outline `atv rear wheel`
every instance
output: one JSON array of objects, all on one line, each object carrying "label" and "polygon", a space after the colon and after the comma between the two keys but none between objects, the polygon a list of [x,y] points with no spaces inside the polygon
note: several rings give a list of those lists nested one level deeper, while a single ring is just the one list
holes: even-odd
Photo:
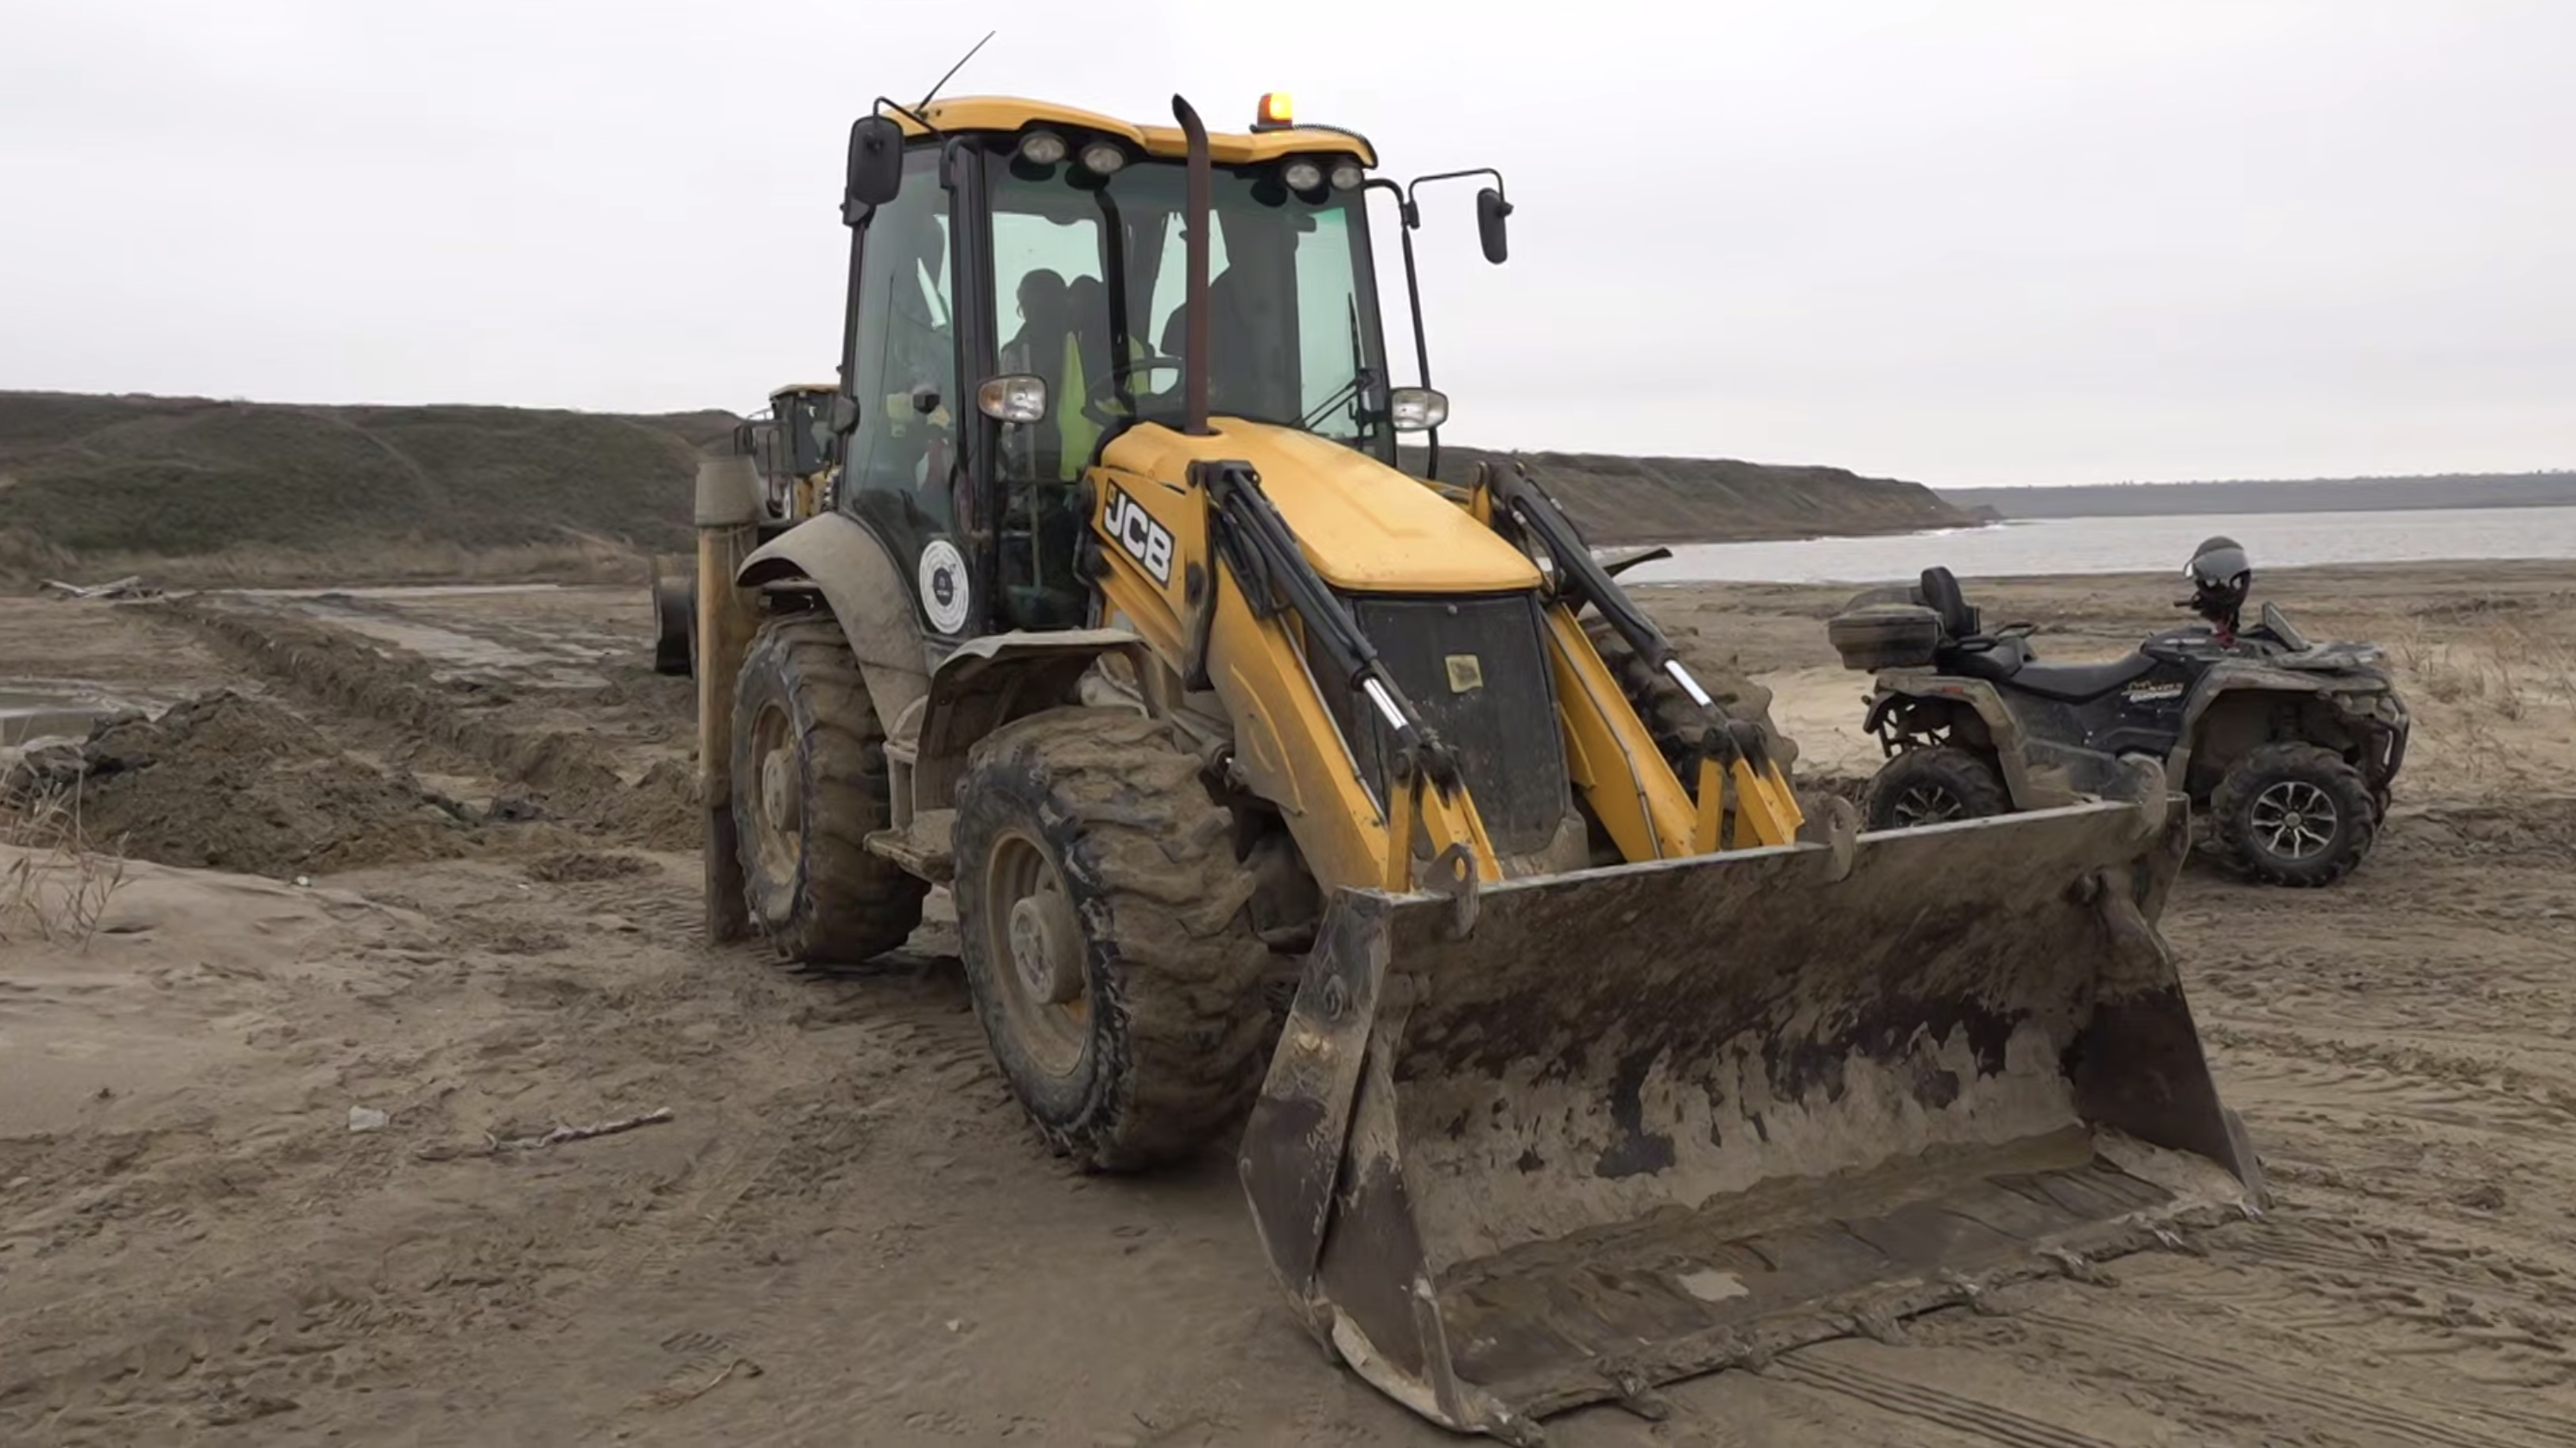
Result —
[{"label": "atv rear wheel", "polygon": [[1195,758],[1175,745],[1169,727],[1122,709],[1065,706],[1009,723],[975,746],[958,787],[954,885],[961,955],[978,1016],[1005,1082],[1050,1145],[1090,1170],[1138,1170],[1190,1156],[1249,1107],[1260,1087],[1276,1019],[1259,992],[1270,954],[1249,920],[1255,877],[1234,858],[1231,816],[1207,796]]},{"label": "atv rear wheel", "polygon": [[2008,793],[1993,767],[1977,754],[1960,747],[1945,745],[1904,750],[1884,764],[1867,784],[1862,805],[1863,829],[1870,831],[1904,829],[1929,824],[2002,815],[2010,810]]},{"label": "atv rear wheel", "polygon": [[2333,752],[2310,743],[2270,743],[2248,753],[2226,772],[2212,794],[2211,803],[2217,834],[2241,871],[2256,882],[2297,887],[2318,887],[2334,883],[2355,868],[2375,841],[2379,813],[2360,770]]},{"label": "atv rear wheel", "polygon": [[732,803],[750,918],[783,957],[803,963],[860,961],[902,945],[920,923],[928,883],[865,848],[866,835],[891,824],[890,783],[879,723],[855,657],[837,623],[828,617],[792,616],[765,623],[746,652],[737,684],[731,770]]}]

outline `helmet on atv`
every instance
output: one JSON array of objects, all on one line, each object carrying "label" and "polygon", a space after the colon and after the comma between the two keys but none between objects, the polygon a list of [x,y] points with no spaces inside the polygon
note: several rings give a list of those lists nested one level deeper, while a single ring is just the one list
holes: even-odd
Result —
[{"label": "helmet on atv", "polygon": [[2244,548],[2234,540],[2222,535],[2206,539],[2196,548],[2184,571],[2194,585],[2194,595],[2190,602],[2195,611],[2215,625],[2232,631],[2251,586],[2252,568]]}]

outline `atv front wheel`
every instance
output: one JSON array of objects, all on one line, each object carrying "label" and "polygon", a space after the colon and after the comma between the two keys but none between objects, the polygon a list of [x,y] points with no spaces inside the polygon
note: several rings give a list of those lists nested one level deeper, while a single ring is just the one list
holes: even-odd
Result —
[{"label": "atv front wheel", "polygon": [[750,919],[783,957],[803,963],[860,961],[900,946],[920,924],[928,883],[865,848],[866,835],[890,825],[890,782],[879,723],[851,646],[830,617],[792,616],[765,623],[746,652],[737,682],[731,772],[732,804]]},{"label": "atv front wheel", "polygon": [[1904,750],[1889,761],[1870,780],[1863,799],[1863,829],[1882,831],[2005,814],[2010,809],[2008,794],[1993,767],[1977,754],[1955,746],[1946,745]]},{"label": "atv front wheel", "polygon": [[2336,882],[2356,867],[2375,841],[2379,813],[2360,770],[2328,749],[2305,743],[2274,743],[2252,750],[2227,771],[2212,794],[2211,807],[2218,837],[2243,873],[2256,882],[2295,887],[2320,887]]},{"label": "atv front wheel", "polygon": [[1195,757],[1173,743],[1169,727],[1122,709],[1061,707],[1009,723],[975,746],[959,788],[953,848],[960,953],[976,1012],[1006,1084],[1049,1144],[1091,1170],[1136,1170],[1191,1156],[1251,1105],[1262,1081],[1276,1020],[1260,994],[1270,952],[1249,923],[1254,876],[1234,858],[1230,815],[1208,797]]}]

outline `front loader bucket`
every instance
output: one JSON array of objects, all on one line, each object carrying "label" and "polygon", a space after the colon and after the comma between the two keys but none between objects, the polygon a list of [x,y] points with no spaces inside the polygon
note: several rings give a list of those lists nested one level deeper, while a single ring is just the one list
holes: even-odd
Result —
[{"label": "front loader bucket", "polygon": [[1972,1297],[1987,1286],[2150,1245],[2169,1227],[2210,1223],[2261,1205],[2255,1158],[2217,1095],[2173,965],[2153,924],[2185,850],[2186,811],[2099,804],[1491,885],[1472,898],[1343,890],[1330,907],[1240,1151],[1244,1182],[1273,1269],[1311,1330],[1362,1376],[1421,1415],[1457,1429],[1535,1443],[1545,1415],[1604,1399],[1655,1414],[1654,1386],[1853,1331],[1887,1334],[1901,1317]]}]

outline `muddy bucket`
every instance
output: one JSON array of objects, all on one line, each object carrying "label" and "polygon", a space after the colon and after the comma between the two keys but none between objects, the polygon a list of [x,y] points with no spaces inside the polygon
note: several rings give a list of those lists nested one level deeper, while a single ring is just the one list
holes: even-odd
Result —
[{"label": "muddy bucket", "polygon": [[1334,899],[1244,1138],[1240,1166],[1266,1252],[1294,1306],[1335,1356],[1420,1415],[1457,1429],[1534,1443],[1545,1415],[1604,1399],[1656,1415],[1655,1386],[1849,1332],[1885,1333],[1899,1317],[1967,1299],[1995,1282],[2070,1269],[2260,1205],[2255,1159],[2215,1091],[2175,970],[2153,926],[2185,850],[2186,813],[2111,802],[1487,886],[1471,900],[1347,890]]}]

